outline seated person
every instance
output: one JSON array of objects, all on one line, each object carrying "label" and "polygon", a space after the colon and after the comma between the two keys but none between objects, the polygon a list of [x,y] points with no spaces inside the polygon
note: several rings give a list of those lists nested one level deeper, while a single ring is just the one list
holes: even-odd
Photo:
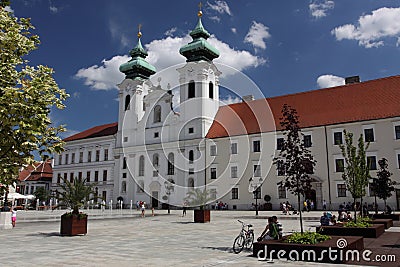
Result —
[{"label": "seated person", "polygon": [[329,225],[336,225],[337,224],[336,217],[334,214],[330,219]]},{"label": "seated person", "polygon": [[323,212],[323,216],[321,216],[320,220],[321,226],[329,226],[330,219],[328,218],[330,217],[328,217],[326,212]]},{"label": "seated person", "polygon": [[282,239],[283,235],[283,231],[282,224],[278,222],[278,220],[277,216],[272,216],[273,221],[277,227],[278,233],[278,239]]},{"label": "seated person", "polygon": [[278,228],[274,222],[272,217],[269,217],[268,219],[268,223],[264,230],[260,236],[261,237],[257,238],[257,241],[267,240],[271,240],[273,239],[277,240],[279,237]]}]

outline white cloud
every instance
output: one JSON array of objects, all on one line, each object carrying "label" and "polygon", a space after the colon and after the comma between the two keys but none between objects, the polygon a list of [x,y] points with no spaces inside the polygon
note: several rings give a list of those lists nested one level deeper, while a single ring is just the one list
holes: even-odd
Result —
[{"label": "white cloud", "polygon": [[85,79],[84,84],[89,86],[93,89],[98,90],[109,90],[114,88],[117,89],[116,84],[121,82],[124,78],[124,74],[119,71],[119,66],[129,60],[129,58],[126,54],[126,56],[115,56],[109,60],[103,59],[101,66],[95,65],[88,68],[83,68],[79,70],[75,75],[76,78]]},{"label": "white cloud", "polygon": [[227,2],[219,0],[218,0],[214,2],[214,4],[207,2],[208,6],[213,10],[219,13],[219,14],[223,14],[225,13],[231,16],[232,16],[232,14],[228,5]]},{"label": "white cloud", "polygon": [[9,6],[5,6],[7,7],[4,7],[4,10],[13,14],[14,14],[14,10]]},{"label": "white cloud", "polygon": [[236,103],[242,102],[242,99],[240,97],[236,96],[228,95],[227,97],[220,99],[220,106],[228,105]]},{"label": "white cloud", "polygon": [[113,39],[119,41],[122,47],[128,47],[132,46],[129,39],[126,35],[121,29],[120,27],[115,21],[111,20],[110,19],[108,26],[110,32]]},{"label": "white cloud", "polygon": [[235,35],[237,33],[237,29],[235,28],[231,28],[231,30]]},{"label": "white cloud", "polygon": [[210,16],[209,19],[211,20],[219,23],[221,20],[218,16]]},{"label": "white cloud", "polygon": [[[187,60],[183,56],[179,54],[179,48],[188,43],[193,39],[188,35],[182,37],[168,37],[150,42],[145,47],[149,55],[146,59],[148,62],[156,67],[158,73],[162,79],[162,84],[163,88],[169,82],[173,89],[178,81],[178,74],[175,68],[168,68],[178,64],[183,64]],[[109,60],[103,59],[102,64],[80,69],[75,75],[76,78],[85,79],[85,84],[96,90],[108,90],[113,88],[124,79],[124,75],[119,70],[119,66],[130,59],[126,54],[125,56],[115,56]],[[213,35],[208,39],[210,44],[216,47],[220,52],[220,57],[213,61],[231,67],[218,66],[223,73],[223,77],[231,75],[237,71],[241,71],[248,68],[257,67],[264,64],[266,61],[264,58],[256,56],[245,50],[236,50],[232,48],[227,44],[219,40]],[[158,84],[156,79],[152,79],[153,83]]]},{"label": "white cloud", "polygon": [[173,36],[173,34],[177,31],[177,27],[174,27],[170,29],[165,32],[164,35],[169,36]]},{"label": "white cloud", "polygon": [[51,13],[57,13],[58,12],[58,8],[54,6],[50,6],[49,8]]},{"label": "white cloud", "polygon": [[312,0],[310,4],[309,5],[309,9],[311,14],[314,18],[319,19],[323,17],[327,16],[327,13],[329,10],[334,8],[334,1],[328,0]]},{"label": "white cloud", "polygon": [[345,83],[345,79],[342,77],[331,75],[325,74],[327,75],[322,75],[317,78],[317,83],[320,88],[325,88],[338,86],[346,84]]},{"label": "white cloud", "polygon": [[400,37],[397,38],[396,47],[400,46]]},{"label": "white cloud", "polygon": [[397,39],[400,34],[400,8],[390,8],[384,7],[373,11],[372,14],[363,15],[359,19],[357,25],[349,24],[337,27],[331,31],[338,41],[345,39],[353,40],[357,40],[360,46],[364,46],[365,48],[369,48],[383,46],[385,39],[392,37]]},{"label": "white cloud", "polygon": [[256,48],[266,49],[266,44],[265,39],[267,39],[271,37],[272,36],[268,33],[269,28],[261,23],[259,23],[255,21],[253,21],[248,33],[245,37],[245,42],[250,43]]},{"label": "white cloud", "polygon": [[80,98],[80,93],[78,92],[74,92],[73,95],[74,98]]}]

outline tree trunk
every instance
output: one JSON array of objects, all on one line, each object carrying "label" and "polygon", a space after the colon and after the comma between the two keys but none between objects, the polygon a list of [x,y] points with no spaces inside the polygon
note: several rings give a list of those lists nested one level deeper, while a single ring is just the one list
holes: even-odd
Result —
[{"label": "tree trunk", "polygon": [[356,224],[357,220],[357,211],[356,198],[354,198],[354,203],[353,201],[354,205],[353,203],[354,211],[354,221]]},{"label": "tree trunk", "polygon": [[300,218],[300,224],[301,230],[301,234],[303,234],[303,229],[302,214],[302,210],[300,204],[301,204],[300,201],[300,194],[298,194],[298,207]]},{"label": "tree trunk", "polygon": [[361,218],[365,217],[362,215],[364,215],[363,212],[363,199],[364,198],[360,197],[360,210]]},{"label": "tree trunk", "polygon": [[384,199],[384,213],[388,212],[387,211],[386,204],[386,199]]}]

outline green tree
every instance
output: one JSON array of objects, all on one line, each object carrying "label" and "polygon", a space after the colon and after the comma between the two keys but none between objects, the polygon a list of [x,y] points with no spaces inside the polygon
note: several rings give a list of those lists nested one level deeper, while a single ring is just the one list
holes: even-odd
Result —
[{"label": "green tree", "polygon": [[43,159],[55,152],[61,152],[63,144],[58,134],[66,129],[62,126],[53,126],[49,115],[52,107],[59,109],[64,109],[64,100],[69,96],[64,90],[59,88],[53,77],[54,70],[44,65],[30,66],[26,58],[29,53],[37,48],[40,42],[39,37],[30,31],[34,29],[29,18],[17,18],[2,8],[10,2],[2,0],[0,8],[0,127],[0,184],[10,185],[16,180],[19,167],[33,164],[34,157],[33,152],[37,151]]},{"label": "green tree", "polygon": [[48,200],[50,196],[50,192],[44,187],[38,187],[33,194],[38,200],[47,202],[47,200]]},{"label": "green tree", "polygon": [[285,172],[285,179],[282,183],[291,193],[297,196],[297,201],[300,217],[301,234],[303,232],[303,224],[301,206],[301,196],[305,197],[305,194],[311,190],[311,186],[312,178],[308,175],[313,172],[313,169],[316,163],[310,151],[305,147],[304,142],[303,135],[300,130],[299,123],[299,117],[296,110],[285,103],[282,109],[282,118],[280,118],[280,124],[284,132],[285,138],[280,152],[278,157],[274,158],[273,163],[279,168],[283,168]]},{"label": "green tree", "polygon": [[396,190],[395,189],[394,185],[396,185],[396,182],[391,180],[390,178],[393,174],[387,170],[388,166],[388,163],[386,158],[382,158],[382,159],[378,161],[379,167],[379,169],[377,173],[377,179],[373,180],[376,181],[376,186],[374,186],[374,192],[378,198],[383,199],[384,201],[384,209],[386,212],[386,202],[388,198],[392,196],[392,192]]},{"label": "green tree", "polygon": [[190,206],[196,207],[199,206],[201,210],[203,210],[205,205],[214,199],[210,196],[210,191],[205,189],[196,188],[192,190],[188,192],[187,191],[187,195],[184,200],[186,200]]},{"label": "green tree", "polygon": [[[345,144],[339,145],[346,163],[342,177],[344,180],[346,185],[346,189],[350,192],[353,198],[355,205],[357,198],[361,198],[360,199],[361,206],[363,197],[366,193],[366,187],[368,184],[370,176],[366,158],[366,151],[369,147],[369,143],[365,144],[364,143],[363,135],[361,134],[358,140],[358,147],[355,147],[353,143],[353,134],[344,130]],[[357,219],[356,212],[356,207],[354,213],[354,217],[355,223]],[[362,207],[361,209],[361,215],[362,213]]]}]

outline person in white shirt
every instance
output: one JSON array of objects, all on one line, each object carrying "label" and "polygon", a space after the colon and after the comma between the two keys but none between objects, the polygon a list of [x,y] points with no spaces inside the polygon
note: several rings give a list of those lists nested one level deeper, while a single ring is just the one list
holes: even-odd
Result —
[{"label": "person in white shirt", "polygon": [[13,229],[16,225],[17,210],[15,207],[12,211],[12,217],[11,217]]}]

